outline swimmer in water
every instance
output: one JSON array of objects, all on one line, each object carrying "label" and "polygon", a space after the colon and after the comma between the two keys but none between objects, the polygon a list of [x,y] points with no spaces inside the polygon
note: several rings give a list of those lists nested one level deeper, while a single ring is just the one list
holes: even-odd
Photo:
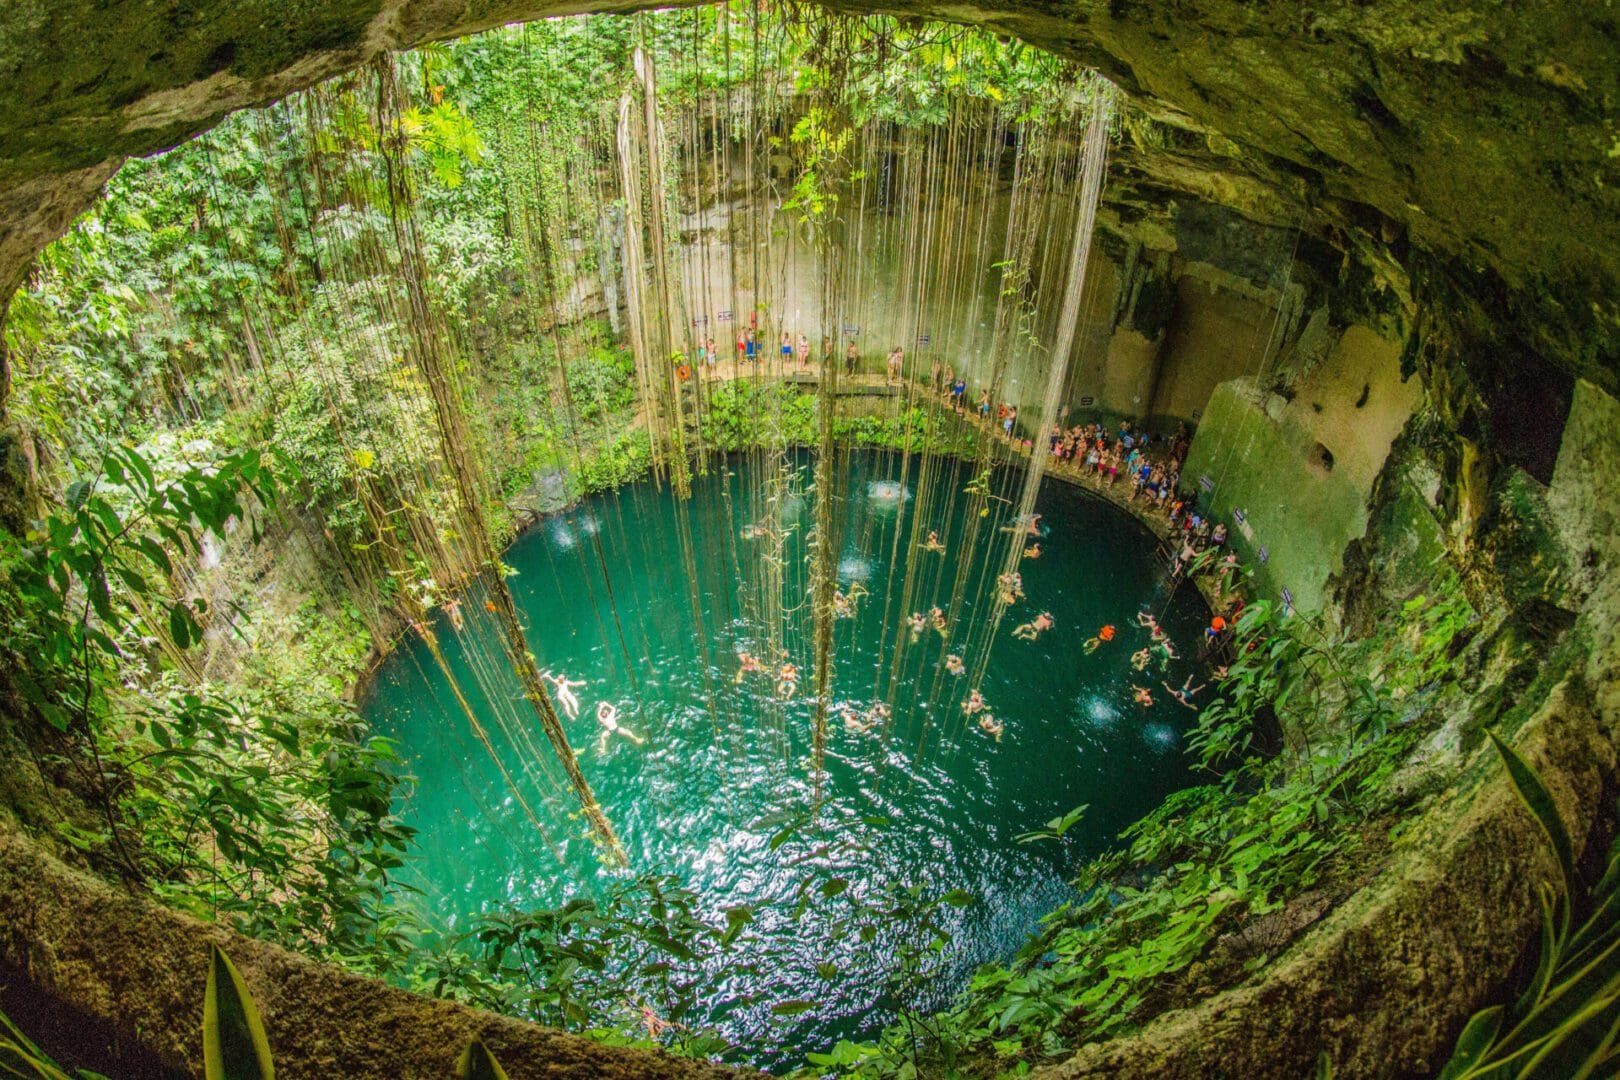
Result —
[{"label": "swimmer in water", "polygon": [[856,613],[856,602],[861,598],[867,595],[867,590],[858,583],[852,585],[847,593],[836,587],[832,599],[835,618],[852,618]]},{"label": "swimmer in water", "polygon": [[1088,639],[1084,645],[1084,650],[1088,655],[1095,652],[1101,644],[1112,641],[1115,635],[1115,628],[1110,624],[1100,628],[1098,635]]},{"label": "swimmer in water", "polygon": [[996,719],[991,715],[987,714],[978,721],[978,728],[985,733],[993,737],[996,742],[1000,743],[1004,730],[1004,724]]},{"label": "swimmer in water", "polygon": [[451,599],[443,604],[443,608],[447,615],[454,629],[458,631],[462,630],[464,626],[464,618],[461,610],[462,602],[458,599]]},{"label": "swimmer in water", "polygon": [[1051,628],[1055,624],[1049,612],[1042,612],[1033,621],[1019,625],[1013,631],[1013,637],[1023,640],[1034,641],[1045,631]]},{"label": "swimmer in water", "polygon": [[865,734],[870,728],[870,724],[863,719],[862,715],[853,704],[847,702],[840,706],[839,711],[845,729],[852,734]]},{"label": "swimmer in water", "polygon": [[1158,641],[1153,647],[1160,652],[1161,666],[1167,667],[1170,660],[1175,659],[1179,659],[1179,655],[1175,650],[1167,637],[1162,640]]},{"label": "swimmer in water", "polygon": [[771,538],[775,535],[767,526],[757,523],[752,523],[743,527],[741,531],[741,538],[745,540]]},{"label": "swimmer in water", "polygon": [[1136,703],[1141,704],[1144,708],[1150,707],[1153,703],[1149,689],[1142,687],[1133,685],[1133,697]]},{"label": "swimmer in water", "polygon": [[1028,546],[1022,553],[1022,558],[1029,559],[1037,559],[1041,557],[1042,553],[1041,546],[1037,543]]},{"label": "swimmer in water", "polygon": [[930,530],[926,541],[922,546],[925,551],[937,553],[942,555],[946,553],[946,547],[940,539],[938,532]]},{"label": "swimmer in water", "polygon": [[1011,533],[1023,531],[1027,536],[1040,536],[1040,523],[1042,515],[1034,514],[1026,521],[1022,519],[1016,522],[1001,526],[1000,531]]},{"label": "swimmer in water", "polygon": [[877,726],[887,721],[890,715],[890,710],[886,703],[879,701],[872,704],[865,714],[865,721],[867,729]]},{"label": "swimmer in water", "polygon": [[998,595],[1002,603],[1009,605],[1024,597],[1022,587],[1021,574],[1014,572],[1008,572],[998,575],[997,582],[999,589]]},{"label": "swimmer in water", "polygon": [[943,637],[947,637],[947,624],[945,612],[939,606],[935,606],[930,609],[929,618],[931,626],[935,630]]},{"label": "swimmer in water", "polygon": [[945,657],[944,663],[946,670],[950,675],[959,677],[965,674],[965,664],[962,658],[955,654],[950,654]]},{"label": "swimmer in water", "polygon": [[971,717],[986,709],[987,704],[980,691],[976,688],[971,690],[968,697],[961,706],[966,716]]},{"label": "swimmer in water", "polygon": [[577,719],[580,705],[578,698],[573,692],[573,688],[586,686],[586,682],[567,679],[564,675],[551,675],[549,669],[541,674],[541,678],[551,682],[555,690],[558,704],[570,720]]},{"label": "swimmer in water", "polygon": [[1131,659],[1132,666],[1135,671],[1140,672],[1145,670],[1151,658],[1151,652],[1150,648],[1145,647],[1132,654]]},{"label": "swimmer in water", "polygon": [[914,642],[918,640],[921,634],[927,627],[927,620],[925,615],[920,612],[914,612],[908,619],[908,625],[911,632],[911,640]]},{"label": "swimmer in water", "polygon": [[739,667],[734,680],[736,684],[741,684],[747,674],[761,672],[763,668],[761,661],[756,657],[745,651],[738,653]]},{"label": "swimmer in water", "polygon": [[596,717],[603,730],[599,744],[600,748],[605,748],[609,735],[620,734],[638,745],[644,744],[644,739],[618,724],[618,707],[604,701],[597,704]]},{"label": "swimmer in water", "polygon": [[797,667],[791,663],[786,663],[780,666],[778,673],[777,692],[779,698],[785,701],[790,700],[795,696],[799,674]]},{"label": "swimmer in water", "polygon": [[1173,688],[1166,682],[1160,683],[1178,704],[1196,712],[1198,707],[1191,699],[1204,688],[1204,684],[1194,687],[1190,686],[1193,676],[1189,674],[1180,689]]}]

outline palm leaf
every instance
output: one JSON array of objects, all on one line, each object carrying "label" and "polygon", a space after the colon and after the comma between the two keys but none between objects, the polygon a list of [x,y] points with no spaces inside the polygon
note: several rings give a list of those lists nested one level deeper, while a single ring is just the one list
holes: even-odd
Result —
[{"label": "palm leaf", "polygon": [[[1575,896],[1575,875],[1572,843],[1554,801],[1536,772],[1511,748],[1493,732],[1487,731],[1487,735],[1504,762],[1516,792],[1543,831],[1557,859],[1563,880],[1563,896],[1568,900]],[[1567,931],[1569,905],[1564,905],[1559,938]]]},{"label": "palm leaf", "polygon": [[273,1080],[274,1070],[267,1038],[259,1014],[240,972],[219,947],[215,944],[211,949],[211,959],[206,989],[203,1027],[205,1080]]},{"label": "palm leaf", "polygon": [[506,1073],[492,1053],[481,1040],[474,1039],[461,1054],[457,1066],[457,1075],[460,1080],[508,1080]]}]

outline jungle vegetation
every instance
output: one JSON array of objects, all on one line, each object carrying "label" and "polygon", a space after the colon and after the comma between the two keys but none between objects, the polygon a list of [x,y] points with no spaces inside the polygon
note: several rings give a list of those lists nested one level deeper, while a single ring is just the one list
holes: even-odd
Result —
[{"label": "jungle vegetation", "polygon": [[[520,528],[537,477],[560,476],[565,499],[631,482],[655,467],[633,360],[616,314],[572,299],[572,286],[615,253],[587,224],[612,198],[612,163],[592,153],[644,47],[661,61],[659,107],[672,125],[703,119],[733,142],[755,137],[731,111],[741,96],[837,94],[838,112],[803,111],[764,136],[794,161],[787,197],[811,221],[834,195],[815,165],[839,156],[849,124],[946,124],[946,91],[1014,121],[1038,114],[1069,70],[1047,56],[978,31],[881,19],[821,21],[735,5],[642,16],[535,23],[419,50],[221,125],[162,156],[125,165],[98,206],[41,256],[4,325],[14,376],[5,414],[32,472],[0,530],[0,678],[13,748],[69,797],[17,799],[21,821],[95,868],[205,918],[402,985],[615,1041],[657,1042],[681,1053],[746,1060],[749,1051],[680,1024],[692,1003],[747,970],[754,909],[707,921],[681,882],[658,874],[625,880],[605,902],[581,898],[553,911],[501,911],[448,941],[389,899],[413,838],[394,812],[406,784],[393,746],[364,729],[351,694],[369,658],[439,595],[457,554],[420,539],[456,527],[471,489],[498,542]],[[1253,602],[1238,625],[1238,652],[1193,742],[1208,781],[1177,794],[1077,877],[1073,897],[1017,956],[981,970],[949,1009],[937,1009],[942,908],[975,902],[952,888],[857,897],[830,870],[829,844],[881,842],[882,824],[785,814],[772,844],[803,847],[804,882],[794,903],[839,906],[845,933],[900,942],[891,996],[898,1020],[879,1040],[809,1052],[807,1070],[879,1077],[1017,1074],[1092,1040],[1126,1032],[1194,989],[1243,979],[1288,944],[1276,915],[1306,893],[1345,890],[1378,852],[1396,844],[1425,783],[1394,784],[1488,638],[1454,578],[1408,603],[1407,620],[1366,639]],[[396,300],[407,217],[433,325],[446,337],[475,483],[454,492],[435,484],[436,392],[406,358],[420,314]],[[694,430],[717,453],[769,439],[809,445],[819,438],[809,398],[735,386],[716,396]],[[841,421],[835,439],[889,448],[935,438],[938,452],[978,453],[973,437],[920,410],[893,421]],[[1028,843],[1062,844],[1080,813],[1032,829]],[[626,1001],[648,1001],[669,1024],[650,1031]],[[790,1017],[807,1003],[781,999],[771,1010]]]}]

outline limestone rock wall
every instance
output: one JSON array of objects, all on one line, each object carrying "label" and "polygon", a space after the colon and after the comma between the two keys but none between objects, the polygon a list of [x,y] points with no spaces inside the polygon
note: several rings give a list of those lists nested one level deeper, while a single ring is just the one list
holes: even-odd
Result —
[{"label": "limestone rock wall", "polygon": [[1183,472],[1184,486],[1199,485],[1204,504],[1230,523],[1232,540],[1264,593],[1278,599],[1285,588],[1298,611],[1319,612],[1329,600],[1328,579],[1342,569],[1345,548],[1367,531],[1370,497],[1395,440],[1422,399],[1418,385],[1401,377],[1398,345],[1361,326],[1346,328],[1322,362],[1287,388],[1287,397],[1245,376],[1219,385],[1204,412]]}]

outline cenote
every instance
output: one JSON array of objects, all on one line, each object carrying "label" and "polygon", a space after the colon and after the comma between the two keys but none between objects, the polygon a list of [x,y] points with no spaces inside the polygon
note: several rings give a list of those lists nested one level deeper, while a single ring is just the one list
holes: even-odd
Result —
[{"label": "cenote", "polygon": [[803,1080],[1620,1076],[1620,526],[1620,55],[1612,4],[1037,2],[971,5],[776,2],[0,2],[0,1074],[25,1076],[733,1080],[761,1069]]},{"label": "cenote", "polygon": [[[778,463],[739,454],[695,484],[689,503],[648,481],[592,498],[538,523],[506,551],[510,585],[540,666],[578,681],[579,717],[565,722],[586,774],[628,849],[629,871],[605,870],[567,789],[548,767],[530,714],[491,705],[491,696],[521,697],[480,621],[465,614],[459,634],[442,613],[434,627],[449,667],[517,790],[487,753],[421,639],[414,634],[378,669],[363,710],[378,732],[396,739],[417,784],[402,814],[420,833],[417,854],[398,879],[412,891],[399,897],[453,934],[481,911],[555,907],[576,896],[601,898],[628,875],[668,871],[698,894],[700,910],[724,924],[723,910],[746,905],[756,919],[748,960],[763,994],[697,1002],[681,1018],[755,1049],[757,1063],[784,1066],[839,1039],[871,1036],[893,1017],[887,997],[897,944],[882,925],[862,936],[860,903],[908,886],[956,894],[936,911],[951,936],[927,990],[935,1006],[960,988],[974,965],[1011,954],[1045,914],[1074,896],[1065,879],[1083,861],[1115,846],[1118,832],[1190,780],[1180,737],[1192,714],[1161,693],[1150,708],[1134,703],[1132,684],[1179,684],[1191,672],[1208,611],[1196,589],[1170,583],[1151,533],[1123,510],[1070,484],[1048,479],[1039,496],[1041,557],[1022,560],[1025,599],[1006,612],[977,685],[1006,732],[998,743],[963,717],[971,677],[946,674],[942,658],[986,634],[1005,531],[967,511],[970,467],[956,460],[943,464],[920,500],[918,467],[902,477],[899,454],[854,455],[840,503],[839,587],[855,596],[855,615],[836,620],[825,791],[817,814],[810,770],[812,644],[807,595],[814,512],[809,454]],[[779,646],[802,673],[796,696],[783,702],[774,673],[739,674],[738,654],[768,655],[769,618],[777,618]],[[1155,614],[1184,657],[1137,674],[1128,657],[1149,642],[1137,612]],[[1019,842],[1018,837],[1083,804],[1085,816],[1061,841]],[[909,610],[950,609],[953,591],[962,597],[946,638],[931,627],[913,638]],[[845,702],[864,713],[881,700],[893,713],[864,732],[840,719]],[[1012,627],[1048,609],[1057,624],[1033,643],[1013,638]],[[606,701],[632,735],[604,735],[593,714]],[[1108,624],[1118,635],[1088,655],[1083,643]],[[769,517],[780,533],[746,539],[751,526]],[[999,474],[997,492],[1013,493],[1022,471]],[[946,553],[913,547],[936,530]],[[815,1004],[782,1016],[780,1002]]]}]

